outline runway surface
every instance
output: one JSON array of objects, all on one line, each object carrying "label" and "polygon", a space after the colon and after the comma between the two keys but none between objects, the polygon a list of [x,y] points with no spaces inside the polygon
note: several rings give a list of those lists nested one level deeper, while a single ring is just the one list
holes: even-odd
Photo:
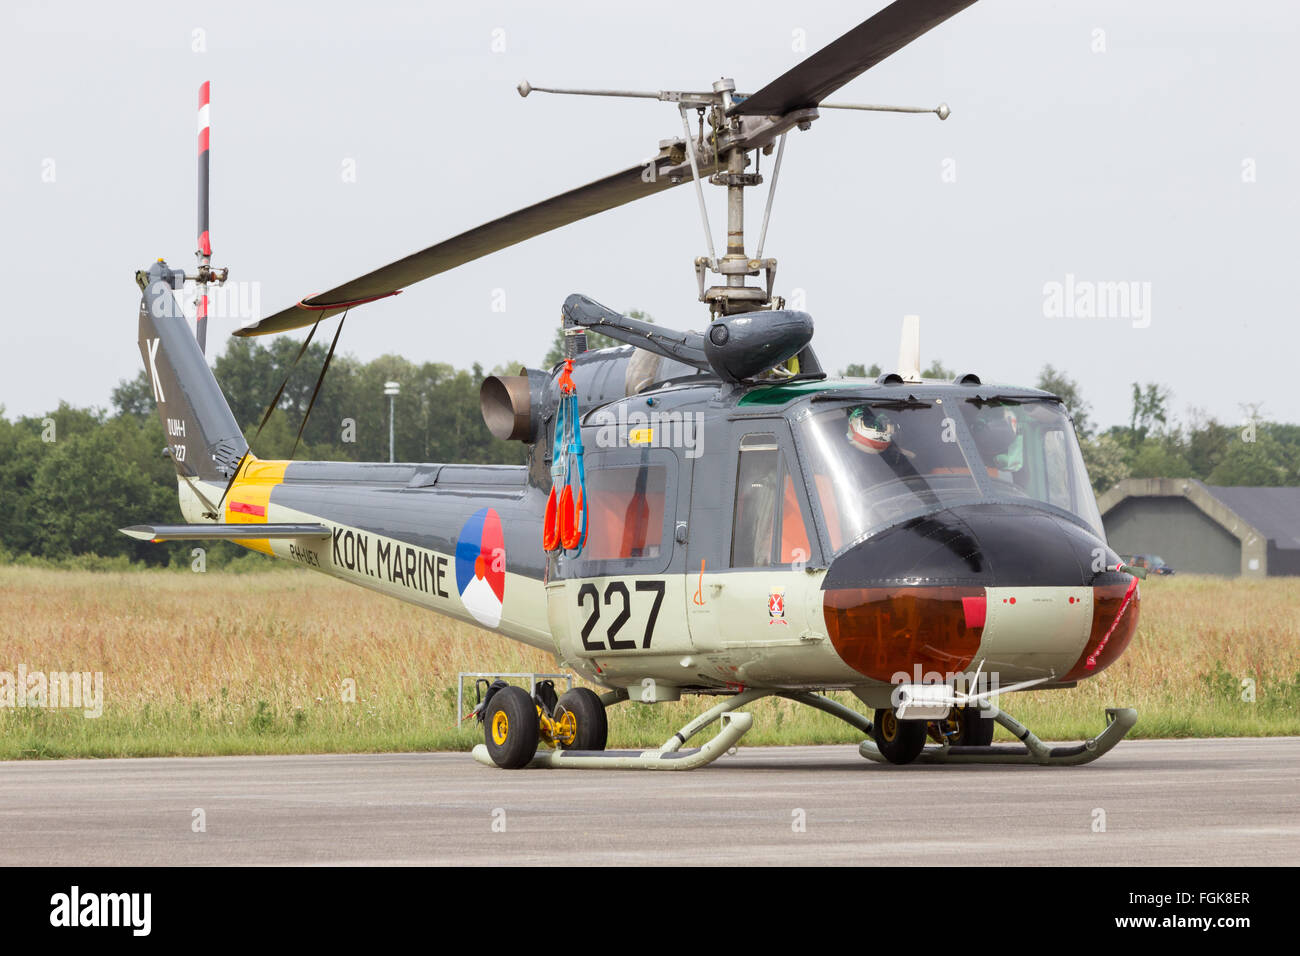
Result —
[{"label": "runway surface", "polygon": [[539,770],[508,772],[479,766],[465,753],[15,762],[0,764],[0,864],[619,864],[1027,864],[1126,865],[1294,864],[1300,856],[1300,738],[1124,742],[1096,763],[1078,768],[879,766],[863,760],[852,746],[742,749],[707,768],[686,772]]}]

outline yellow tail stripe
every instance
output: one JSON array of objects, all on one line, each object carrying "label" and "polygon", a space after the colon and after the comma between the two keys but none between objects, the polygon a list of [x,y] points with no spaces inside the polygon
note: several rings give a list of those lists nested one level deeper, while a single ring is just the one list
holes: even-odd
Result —
[{"label": "yellow tail stripe", "polygon": [[[225,521],[230,524],[264,524],[268,522],[269,503],[272,489],[283,482],[289,461],[263,461],[256,458],[250,452],[227,496],[225,508]],[[272,551],[268,538],[238,539],[237,544],[271,555]]]}]

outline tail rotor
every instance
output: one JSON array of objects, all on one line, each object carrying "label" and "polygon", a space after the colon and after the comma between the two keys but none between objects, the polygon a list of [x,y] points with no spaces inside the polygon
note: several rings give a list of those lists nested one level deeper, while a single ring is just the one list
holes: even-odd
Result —
[{"label": "tail rotor", "polygon": [[209,228],[210,118],[210,81],[206,81],[200,86],[198,104],[198,194],[197,217],[198,247],[196,254],[198,261],[197,274],[192,277],[197,283],[198,290],[196,310],[196,337],[201,352],[206,352],[206,333],[209,304],[207,289],[209,283],[219,284],[225,281],[228,275],[228,269],[213,270],[211,266],[211,242]]}]

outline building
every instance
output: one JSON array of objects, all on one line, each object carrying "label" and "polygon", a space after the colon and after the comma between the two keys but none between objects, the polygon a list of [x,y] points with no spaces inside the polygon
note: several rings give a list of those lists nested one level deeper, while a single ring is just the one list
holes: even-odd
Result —
[{"label": "building", "polygon": [[1100,497],[1098,502],[1110,546],[1121,555],[1158,554],[1173,568],[1179,572],[1256,577],[1300,574],[1300,487],[1240,487],[1208,486],[1195,479],[1124,479]]}]

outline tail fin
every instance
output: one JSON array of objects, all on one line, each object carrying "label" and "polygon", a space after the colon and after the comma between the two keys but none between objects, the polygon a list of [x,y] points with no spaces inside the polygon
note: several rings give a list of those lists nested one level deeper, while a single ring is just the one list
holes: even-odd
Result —
[{"label": "tail fin", "polygon": [[136,273],[143,292],[139,315],[139,344],[176,471],[180,477],[226,483],[249,448],[189,326],[174,292],[184,284],[184,271],[171,269],[160,259],[146,272]]}]

